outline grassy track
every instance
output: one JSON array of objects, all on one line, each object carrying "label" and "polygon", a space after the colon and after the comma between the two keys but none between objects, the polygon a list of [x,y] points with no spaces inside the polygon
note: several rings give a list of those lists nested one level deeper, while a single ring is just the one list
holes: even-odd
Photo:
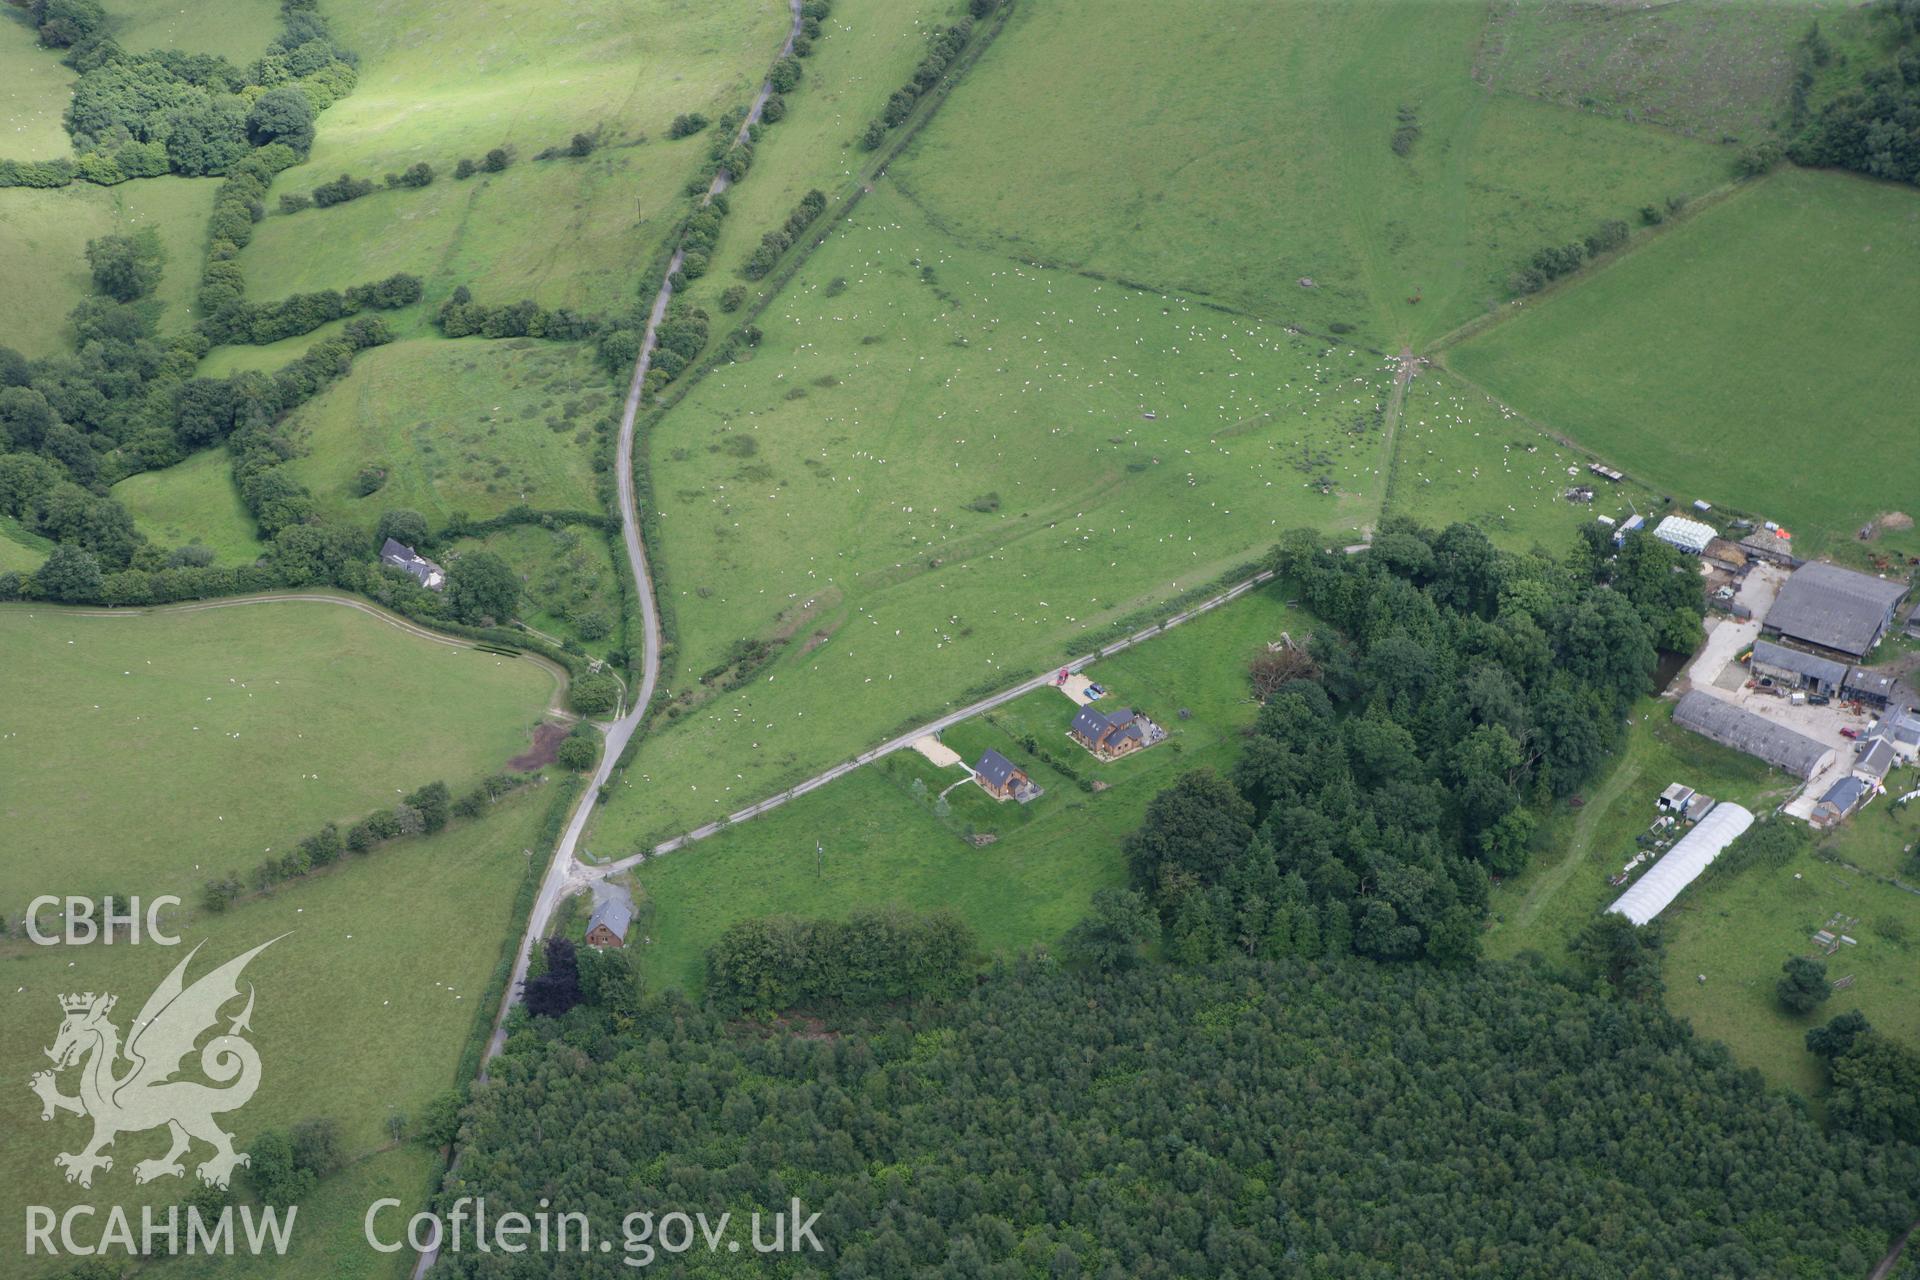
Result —
[{"label": "grassy track", "polygon": [[1914,512],[1912,469],[1884,463],[1911,450],[1911,408],[1920,398],[1920,366],[1910,359],[1912,298],[1920,288],[1920,198],[1913,191],[1837,174],[1784,171],[1706,211],[1613,266],[1445,353],[1446,362],[1516,408],[1608,457],[1616,465],[1679,494],[1762,512],[1795,530],[1797,553],[1810,556],[1848,541],[1856,527],[1887,511]]},{"label": "grassy track", "polygon": [[[713,373],[652,432],[650,462],[681,654],[670,688],[683,692],[743,638],[793,639],[777,663],[745,689],[705,703],[644,744],[635,769],[658,782],[638,805],[616,799],[594,837],[600,852],[625,852],[689,828],[869,747],[909,718],[961,703],[966,690],[1062,659],[1089,630],[1217,577],[1302,523],[1355,532],[1375,519],[1385,464],[1379,418],[1390,379],[1377,356],[1216,313],[1178,299],[1016,265],[997,254],[957,247],[882,187],[812,259],[761,322],[767,335],[751,362]],[[715,758],[741,776],[712,789]]]},{"label": "grassy track", "polygon": [[[532,340],[500,341],[423,338],[390,344],[359,356],[351,373],[296,412],[295,436],[310,451],[291,465],[327,514],[371,528],[381,511],[401,507],[420,511],[436,526],[458,511],[482,519],[523,503],[545,509],[592,510],[599,506],[593,482],[594,433],[608,425],[613,402],[604,376],[581,348]],[[356,478],[369,466],[387,470],[386,485],[365,498],[355,493]]]},{"label": "grassy track", "polygon": [[[1269,587],[1090,669],[1119,698],[1149,712],[1175,732],[1172,741],[1112,765],[1100,765],[1061,736],[1074,708],[1057,690],[1037,691],[986,718],[955,726],[944,740],[969,763],[989,746],[1003,751],[1048,790],[1029,806],[995,803],[970,782],[948,793],[948,814],[936,813],[934,798],[964,775],[958,768],[939,770],[915,753],[901,752],[711,840],[643,865],[635,873],[655,903],[654,940],[645,957],[649,984],[699,989],[706,949],[733,920],[758,914],[840,915],[856,906],[898,902],[922,908],[949,906],[969,921],[990,953],[1053,942],[1082,915],[1093,890],[1127,879],[1121,846],[1154,794],[1185,770],[1207,765],[1226,770],[1238,752],[1238,731],[1254,714],[1244,678],[1244,659],[1288,626],[1299,632],[1308,624],[1282,604],[1282,589]],[[1026,750],[1019,739],[1032,731],[1046,751],[1111,788],[1089,794]],[[961,837],[992,832],[995,842],[976,848]]]},{"label": "grassy track", "polygon": [[[1310,0],[1254,5],[1218,0],[1170,12],[1145,0],[1025,6],[895,174],[960,234],[1039,257],[1192,292],[1323,331],[1337,321],[1392,350],[1440,335],[1499,299],[1513,267],[1543,244],[1564,242],[1676,190],[1697,193],[1721,181],[1727,158],[1718,149],[1629,124],[1479,88],[1469,76],[1486,15],[1483,6],[1406,1],[1337,6]],[[1403,157],[1390,145],[1405,107],[1423,132]]]},{"label": "grassy track", "polygon": [[113,497],[125,506],[142,532],[159,547],[170,548],[196,542],[211,548],[220,564],[250,564],[265,550],[257,537],[253,520],[241,502],[232,477],[232,459],[225,449],[214,447],[162,471],[140,473],[123,480],[113,488]]},{"label": "grassy track", "polygon": [[457,787],[502,768],[522,747],[553,692],[553,678],[540,667],[419,639],[358,611],[320,603],[298,602],[120,617],[83,616],[39,606],[0,609],[0,707],[0,899],[18,903],[38,892],[176,894],[190,900],[211,874],[256,865],[266,849],[303,836],[329,819],[354,819],[437,777]]},{"label": "grassy track", "polygon": [[193,322],[191,303],[217,180],[167,177],[132,181],[108,189],[81,182],[54,190],[0,189],[0,293],[9,303],[0,313],[0,342],[32,357],[68,350],[73,338],[65,317],[87,295],[91,286],[83,249],[89,239],[157,226],[168,259],[156,297],[162,305],[161,331],[183,331]]},{"label": "grassy track", "polygon": [[[5,1003],[10,1034],[0,1049],[0,1070],[18,1082],[46,1063],[40,1052],[58,1026],[57,995],[71,991],[110,991],[121,997],[116,1019],[124,1027],[156,984],[197,943],[205,943],[190,978],[269,938],[286,935],[249,965],[245,977],[258,991],[251,1034],[262,1061],[262,1086],[249,1106],[222,1119],[235,1131],[240,1151],[259,1132],[319,1116],[339,1122],[344,1153],[357,1158],[385,1144],[389,1110],[416,1117],[432,1095],[453,1085],[454,1069],[479,1012],[476,1006],[499,959],[510,907],[544,816],[546,787],[535,787],[504,802],[483,820],[454,826],[434,837],[399,843],[218,915],[200,914],[179,929],[182,946],[36,947],[21,941],[7,944]],[[115,1168],[97,1175],[92,1191],[66,1186],[51,1159],[56,1151],[77,1149],[88,1127],[70,1115],[42,1125],[37,1104],[22,1089],[0,1150],[9,1201],[64,1206],[78,1201],[126,1206],[179,1199],[185,1185],[169,1180],[136,1187],[132,1164],[164,1149],[164,1133],[126,1134],[114,1146]],[[387,1275],[357,1236],[368,1202],[343,1193],[384,1185],[414,1204],[425,1190],[424,1162],[415,1155],[392,1158],[372,1182],[350,1173],[302,1206],[296,1234],[354,1266],[339,1273],[312,1261],[296,1275]],[[0,1228],[0,1249],[20,1258],[21,1216],[12,1212]],[[248,1259],[235,1273],[264,1274],[263,1264]]]}]

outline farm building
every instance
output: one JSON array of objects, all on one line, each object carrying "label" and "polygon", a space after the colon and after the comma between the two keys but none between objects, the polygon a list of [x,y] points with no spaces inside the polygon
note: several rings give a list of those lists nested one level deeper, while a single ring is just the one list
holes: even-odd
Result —
[{"label": "farm building", "polygon": [[1710,564],[1729,573],[1738,574],[1746,569],[1749,559],[1748,554],[1737,544],[1721,537],[1715,537],[1707,543],[1702,555]]},{"label": "farm building", "polygon": [[1634,514],[1617,527],[1611,539],[1615,546],[1623,546],[1627,536],[1633,532],[1645,527],[1645,516],[1638,514]]},{"label": "farm building", "polygon": [[1749,557],[1762,559],[1773,563],[1790,566],[1794,561],[1791,536],[1787,530],[1777,528],[1758,530],[1741,539],[1739,546]]},{"label": "farm building", "polygon": [[1121,708],[1109,714],[1089,705],[1082,708],[1071,724],[1069,732],[1074,739],[1104,761],[1114,759],[1151,745],[1164,737],[1164,732],[1145,717],[1128,708]]},{"label": "farm building", "polygon": [[1663,518],[1653,531],[1654,537],[1688,554],[1703,555],[1710,543],[1717,539],[1717,531],[1711,526],[1694,520],[1672,515]]},{"label": "farm building", "polygon": [[383,566],[398,568],[412,576],[424,587],[435,590],[443,590],[445,582],[444,572],[438,564],[419,555],[413,548],[399,543],[395,539],[387,538],[381,549],[380,560]]},{"label": "farm building", "polygon": [[1910,758],[1920,753],[1920,717],[1904,708],[1895,708],[1875,726],[1875,732],[1889,739],[1896,754],[1904,758]]},{"label": "farm building", "polygon": [[1731,842],[1753,825],[1754,816],[1739,804],[1719,804],[1607,909],[1622,915],[1636,925],[1645,925],[1658,916]]},{"label": "farm building", "polygon": [[1891,742],[1886,737],[1875,737],[1863,745],[1854,763],[1853,776],[1873,783],[1880,783],[1895,764],[1895,753]]},{"label": "farm building", "polygon": [[589,945],[600,948],[623,947],[629,932],[634,914],[630,894],[623,888],[602,882],[594,887],[595,903],[584,938]]},{"label": "farm building", "polygon": [[1847,665],[1831,659],[1824,658],[1766,640],[1758,640],[1754,645],[1751,664],[1752,674],[1771,678],[1777,683],[1793,688],[1804,688],[1811,692],[1831,695],[1839,692],[1847,676]]},{"label": "farm building", "polygon": [[1880,578],[1821,562],[1808,562],[1795,571],[1782,588],[1762,624],[1765,631],[1802,646],[1846,655],[1856,659],[1868,653],[1891,623],[1895,607],[1908,591],[1905,582]]},{"label": "farm building", "polygon": [[1696,689],[1684,694],[1675,705],[1674,721],[1682,727],[1780,768],[1804,780],[1834,762],[1835,750],[1826,744]]},{"label": "farm building", "polygon": [[1859,808],[1872,795],[1872,786],[1855,775],[1836,781],[1816,803],[1812,813],[1813,825],[1824,827],[1838,823]]},{"label": "farm building", "polygon": [[999,800],[1015,799],[1023,803],[1037,797],[1041,792],[1028,775],[997,750],[988,749],[973,768],[974,778],[985,792]]},{"label": "farm building", "polygon": [[1657,808],[1662,812],[1683,815],[1696,794],[1694,789],[1676,781],[1663,790],[1657,802]]},{"label": "farm building", "polygon": [[1857,700],[1877,708],[1884,708],[1893,700],[1896,684],[1895,678],[1886,672],[1855,666],[1848,671],[1842,685],[1842,693],[1847,698]]}]

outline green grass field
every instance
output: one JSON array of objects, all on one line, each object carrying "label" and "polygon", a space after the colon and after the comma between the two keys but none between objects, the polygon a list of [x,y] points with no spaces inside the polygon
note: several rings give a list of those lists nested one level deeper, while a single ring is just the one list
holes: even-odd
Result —
[{"label": "green grass field", "polygon": [[76,73],[61,63],[59,51],[41,48],[32,19],[23,7],[0,6],[0,157],[17,160],[43,160],[72,154],[71,141],[63,122],[63,114],[70,100]]},{"label": "green grass field", "polygon": [[1797,0],[1769,3],[1723,0],[1677,5],[1626,6],[1567,3],[1563,0],[1496,0],[1476,72],[1492,88],[1668,128],[1708,141],[1735,138],[1749,142],[1776,132],[1785,121],[1797,46],[1817,15],[1832,19],[1836,6]]},{"label": "green grass field", "polygon": [[[1173,732],[1169,741],[1110,765],[1099,764],[1063,736],[1074,706],[1057,690],[1039,690],[985,718],[956,725],[943,739],[969,763],[990,745],[1008,755],[1047,790],[1028,806],[993,801],[969,781],[947,793],[948,813],[935,812],[936,796],[966,775],[958,768],[937,769],[917,753],[903,751],[739,827],[640,867],[636,874],[654,903],[653,939],[643,961],[649,986],[700,989],[706,948],[736,919],[762,914],[841,915],[856,907],[893,903],[954,910],[970,923],[987,953],[1016,951],[1037,943],[1052,944],[1085,912],[1093,890],[1127,880],[1121,845],[1155,794],[1188,769],[1209,765],[1225,771],[1238,753],[1239,731],[1256,714],[1245,679],[1245,659],[1288,626],[1304,629],[1302,616],[1285,609],[1279,589],[1270,587],[1091,668],[1115,697],[1149,712]],[[1047,752],[1110,788],[1089,794],[1026,750],[1019,739],[1031,731]],[[999,837],[981,848],[963,838],[978,832]],[[632,788],[644,798],[645,781],[629,777]]]},{"label": "green grass field", "polygon": [[[607,378],[580,347],[530,340],[497,341],[424,338],[393,343],[361,354],[349,374],[295,412],[293,435],[309,452],[290,465],[327,515],[372,527],[382,510],[416,509],[437,526],[455,512],[482,519],[523,503],[540,509],[598,510],[592,465],[596,432],[615,409]],[[362,469],[385,467],[389,478],[379,491],[361,498],[352,488]]]},{"label": "green grass field", "polygon": [[156,298],[163,304],[160,326],[163,333],[188,329],[193,319],[191,300],[196,284],[217,180],[167,177],[132,181],[108,189],[81,182],[51,191],[20,188],[0,189],[0,295],[10,302],[0,314],[0,343],[33,357],[69,350],[73,337],[65,318],[92,288],[83,250],[90,239],[156,226],[168,257]]},{"label": "green grass field", "polygon": [[174,893],[192,902],[205,879],[234,868],[246,873],[272,848],[303,837],[327,820],[353,820],[436,778],[458,788],[500,769],[521,749],[554,693],[554,677],[539,666],[427,641],[353,609],[314,601],[90,617],[38,605],[0,608],[0,736],[0,899],[15,903],[39,893]]},{"label": "green grass field", "polygon": [[[913,149],[889,171],[958,234],[1017,252],[1194,294],[1321,331],[1342,322],[1380,346],[1422,345],[1503,299],[1510,272],[1540,245],[1562,243],[1677,190],[1697,194],[1723,181],[1728,157],[1720,149],[1621,121],[1482,89],[1470,77],[1486,14],[1483,6],[1398,0],[1359,6],[1296,0],[1260,5],[1215,0],[1171,13],[1144,0],[1024,5]],[[1422,132],[1403,157],[1391,145],[1404,107]]]},{"label": "green grass field", "polygon": [[576,638],[591,651],[605,650],[613,633],[590,620],[597,617],[608,627],[618,627],[622,599],[606,534],[597,529],[577,525],[554,529],[524,524],[480,538],[462,538],[452,545],[449,558],[480,548],[496,553],[521,572],[525,596],[519,618],[535,629],[564,638]]},{"label": "green grass field", "polygon": [[[940,710],[983,682],[1008,683],[1070,654],[1088,631],[1204,583],[1262,553],[1288,528],[1307,523],[1356,536],[1376,519],[1384,469],[1380,412],[1390,379],[1378,357],[1162,297],[1057,272],[1027,270],[994,253],[958,248],[883,190],[867,200],[760,321],[767,334],[752,361],[715,372],[649,434],[648,448],[662,531],[656,542],[681,646],[669,688],[684,693],[743,637],[794,641],[750,687],[704,703],[642,746],[637,768],[674,783],[640,808],[616,803],[601,822],[601,842],[624,847],[645,832],[668,836],[873,745],[904,720]],[[717,758],[742,775],[730,793],[707,790]]]},{"label": "green grass field", "polygon": [[232,477],[232,458],[224,448],[207,449],[170,468],[133,475],[115,485],[111,494],[128,509],[139,529],[155,544],[166,549],[197,542],[214,550],[217,564],[251,564],[265,548],[256,536],[254,522],[242,503]]},{"label": "green grass field", "polygon": [[[1663,499],[1634,482],[1611,483],[1587,471],[1588,458],[1544,434],[1511,409],[1437,367],[1427,367],[1409,385],[1395,440],[1394,482],[1388,505],[1389,514],[1410,516],[1437,529],[1458,520],[1474,524],[1500,546],[1521,552],[1540,547],[1563,554],[1578,527],[1603,515],[1616,519],[1658,509]],[[1576,485],[1595,489],[1592,503],[1570,502],[1564,495]]]},{"label": "green grass field", "polygon": [[0,571],[30,572],[44,562],[53,545],[45,539],[24,529],[17,520],[10,517],[0,517]]},{"label": "green grass field", "polygon": [[[345,1155],[362,1158],[386,1144],[389,1111],[416,1118],[433,1095],[454,1085],[455,1065],[484,1011],[483,995],[508,941],[511,907],[545,816],[550,790],[539,785],[511,798],[480,821],[458,823],[436,836],[398,842],[218,915],[197,913],[177,929],[181,946],[39,947],[17,940],[0,952],[0,969],[17,990],[4,994],[11,1033],[0,1048],[0,1069],[21,1082],[46,1063],[41,1053],[59,1026],[58,995],[74,991],[109,991],[121,998],[114,1020],[124,1029],[154,986],[196,945],[205,944],[189,971],[189,981],[255,945],[280,938],[245,970],[257,993],[251,1026],[262,1064],[261,1086],[251,1104],[223,1118],[241,1149],[262,1131],[321,1116],[338,1122]],[[0,1165],[11,1204],[119,1203],[128,1206],[177,1200],[188,1186],[167,1178],[140,1188],[132,1179],[135,1161],[164,1151],[164,1133],[128,1133],[115,1142],[113,1170],[99,1173],[90,1192],[65,1184],[51,1157],[82,1144],[88,1127],[70,1115],[42,1125],[37,1104],[21,1085],[0,1150]],[[390,1274],[389,1262],[359,1244],[359,1224],[376,1185],[417,1205],[425,1193],[428,1162],[424,1153],[395,1155],[343,1174],[302,1207],[295,1232],[323,1256],[293,1273],[317,1276]],[[18,1259],[22,1216],[15,1210],[0,1229],[0,1247]],[[230,1264],[232,1274],[264,1275],[262,1264],[249,1258]]]},{"label": "green grass field", "polygon": [[[455,181],[451,175],[455,157],[433,159],[442,176],[425,189],[384,190],[346,205],[270,217],[260,224],[242,257],[250,297],[266,302],[297,292],[346,287],[403,270],[423,277],[430,307],[463,283],[484,301],[504,303],[531,296],[545,306],[599,312],[619,309],[633,301],[640,273],[682,201],[681,187],[697,159],[686,146],[651,145],[603,150],[587,158],[519,163],[504,172]],[[339,172],[306,165],[284,177],[276,190],[299,190]]]},{"label": "green grass field", "polygon": [[[190,53],[220,54],[241,67],[260,57],[280,29],[278,7],[270,0],[231,0],[218,4],[184,4],[177,0],[113,0],[105,6],[112,20],[111,31],[117,42],[128,51],[139,52],[152,49],[175,49]],[[331,5],[322,10],[331,17]]]},{"label": "green grass field", "polygon": [[[338,338],[349,320],[343,319],[323,325],[308,333],[261,345],[244,344],[214,347],[202,360],[196,371],[200,377],[224,378],[238,372],[256,371],[270,374],[299,358],[316,342]],[[433,332],[418,308],[404,308],[381,316],[400,337],[429,335]]]},{"label": "green grass field", "polygon": [[1689,500],[1695,497],[1764,514],[1794,530],[1796,553],[1806,557],[1848,542],[1857,527],[1886,512],[1915,513],[1913,473],[1899,462],[1910,451],[1912,407],[1920,397],[1920,366],[1910,359],[1913,296],[1920,287],[1920,198],[1914,191],[1837,174],[1788,170],[1762,181],[1657,238],[1640,251],[1446,352],[1445,362],[1521,412],[1597,451],[1615,465]]}]

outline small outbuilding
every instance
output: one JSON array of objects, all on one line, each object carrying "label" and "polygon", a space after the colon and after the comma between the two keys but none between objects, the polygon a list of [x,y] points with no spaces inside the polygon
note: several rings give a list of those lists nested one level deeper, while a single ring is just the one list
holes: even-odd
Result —
[{"label": "small outbuilding", "polygon": [[1715,567],[1732,574],[1742,573],[1747,567],[1750,558],[1739,545],[1723,537],[1715,537],[1708,542],[1702,556]]},{"label": "small outbuilding", "polygon": [[1624,916],[1636,925],[1645,925],[1655,918],[1737,838],[1752,826],[1755,818],[1747,809],[1732,803],[1717,804],[1701,821],[1607,909]]},{"label": "small outbuilding", "polygon": [[1763,639],[1755,642],[1752,653],[1751,668],[1754,675],[1771,678],[1777,683],[1793,688],[1831,695],[1839,692],[1846,678],[1848,669],[1845,664]]},{"label": "small outbuilding", "polygon": [[1705,737],[1755,757],[1804,780],[1832,764],[1836,756],[1835,748],[1698,689],[1685,693],[1675,705],[1674,722]]},{"label": "small outbuilding", "polygon": [[1668,785],[1661,794],[1657,802],[1657,807],[1661,812],[1675,814],[1684,814],[1688,805],[1697,794],[1694,789],[1678,782],[1674,782]]},{"label": "small outbuilding", "polygon": [[1848,671],[1840,689],[1844,697],[1878,708],[1884,708],[1892,701],[1896,686],[1896,678],[1884,671],[1856,666]]}]

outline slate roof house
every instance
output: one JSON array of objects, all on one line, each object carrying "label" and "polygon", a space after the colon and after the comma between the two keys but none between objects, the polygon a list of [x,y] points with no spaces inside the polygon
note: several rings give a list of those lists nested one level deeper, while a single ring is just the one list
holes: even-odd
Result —
[{"label": "slate roof house", "polygon": [[445,575],[440,565],[419,555],[413,548],[399,543],[394,538],[388,538],[381,549],[380,560],[383,566],[398,568],[413,576],[422,586],[434,590],[443,590],[445,583]]},{"label": "slate roof house", "polygon": [[1128,708],[1120,708],[1111,713],[1104,713],[1090,704],[1081,708],[1070,726],[1070,735],[1102,760],[1111,760],[1151,745],[1164,737],[1164,732],[1145,717]]},{"label": "slate roof house", "polygon": [[1858,776],[1849,776],[1834,783],[1815,805],[1811,815],[1815,826],[1826,827],[1838,823],[1861,806],[1872,793],[1872,788]]},{"label": "slate roof house", "polygon": [[1675,705],[1674,722],[1705,737],[1765,761],[1805,780],[1833,762],[1836,754],[1833,747],[1697,689],[1684,694]]},{"label": "slate roof house", "polygon": [[1762,639],[1755,642],[1752,654],[1751,669],[1755,675],[1771,677],[1779,684],[1830,695],[1839,691],[1847,676],[1848,669],[1845,664]]},{"label": "slate roof house", "polygon": [[630,896],[623,888],[603,884],[595,888],[595,905],[589,920],[584,940],[590,945],[598,948],[623,947],[633,921],[633,909]]},{"label": "slate roof house", "polygon": [[1875,737],[1863,746],[1854,762],[1853,776],[1872,782],[1882,782],[1895,763],[1895,752],[1892,744],[1886,737]]},{"label": "slate roof house", "polygon": [[1762,624],[1764,631],[1801,646],[1859,658],[1870,650],[1892,622],[1895,607],[1908,591],[1906,582],[1880,578],[1820,562],[1808,562],[1794,572],[1780,591]]},{"label": "slate roof house", "polygon": [[1042,790],[1009,759],[995,749],[988,749],[973,768],[974,778],[986,792],[999,800],[1013,799],[1025,803],[1039,796]]}]

